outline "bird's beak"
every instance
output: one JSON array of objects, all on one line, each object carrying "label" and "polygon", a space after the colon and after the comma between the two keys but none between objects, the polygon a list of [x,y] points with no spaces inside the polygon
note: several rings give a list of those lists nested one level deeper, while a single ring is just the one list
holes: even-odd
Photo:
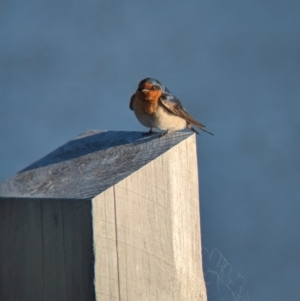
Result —
[{"label": "bird's beak", "polygon": [[150,91],[147,89],[143,89],[142,92],[145,92],[143,93]]}]

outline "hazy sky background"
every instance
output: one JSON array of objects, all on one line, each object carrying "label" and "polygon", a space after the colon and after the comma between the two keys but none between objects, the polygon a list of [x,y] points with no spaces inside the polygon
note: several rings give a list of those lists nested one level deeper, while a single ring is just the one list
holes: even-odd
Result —
[{"label": "hazy sky background", "polygon": [[216,135],[213,137],[204,133],[197,137],[200,173],[202,238],[204,247],[210,250],[217,248],[239,274],[244,276],[250,300],[297,300],[299,296],[300,270],[300,202],[299,197],[300,171],[300,1],[266,0],[130,1],[84,1],[30,0],[26,1],[0,0],[0,182],[84,131],[95,129],[145,131],[128,108],[129,100],[141,79],[151,76],[161,81],[180,99],[187,110]]}]

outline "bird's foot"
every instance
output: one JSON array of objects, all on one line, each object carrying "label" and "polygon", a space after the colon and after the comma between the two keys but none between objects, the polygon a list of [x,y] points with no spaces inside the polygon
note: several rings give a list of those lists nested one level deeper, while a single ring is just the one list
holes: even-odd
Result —
[{"label": "bird's foot", "polygon": [[160,134],[160,137],[163,137],[169,134],[171,132],[168,130],[165,132]]},{"label": "bird's foot", "polygon": [[149,136],[153,134],[155,134],[157,133],[153,131],[152,128],[147,132],[142,134],[144,136]]}]

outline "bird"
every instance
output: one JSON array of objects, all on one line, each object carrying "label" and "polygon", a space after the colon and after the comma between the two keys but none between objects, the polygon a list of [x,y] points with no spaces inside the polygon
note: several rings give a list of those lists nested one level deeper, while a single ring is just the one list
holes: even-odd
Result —
[{"label": "bird", "polygon": [[140,82],[136,91],[130,99],[129,108],[134,111],[136,117],[140,123],[146,127],[150,128],[149,132],[148,132],[143,135],[150,135],[154,133],[153,129],[163,130],[164,132],[160,135],[163,136],[173,131],[181,130],[187,128],[197,134],[199,134],[193,126],[195,126],[211,135],[215,135],[207,130],[205,126],[193,118],[186,110],[178,99],[162,84],[158,80],[149,77],[144,79]]}]

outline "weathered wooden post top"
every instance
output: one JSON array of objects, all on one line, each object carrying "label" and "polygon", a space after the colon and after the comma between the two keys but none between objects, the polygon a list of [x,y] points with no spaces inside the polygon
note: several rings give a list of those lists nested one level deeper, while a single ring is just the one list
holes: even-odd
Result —
[{"label": "weathered wooden post top", "polygon": [[172,133],[160,138],[156,135],[144,137],[140,132],[89,131],[65,144],[48,155],[29,166],[6,181],[0,184],[0,301],[7,301],[154,301],[206,301],[206,292],[202,270],[196,144],[194,134],[183,132]]}]

